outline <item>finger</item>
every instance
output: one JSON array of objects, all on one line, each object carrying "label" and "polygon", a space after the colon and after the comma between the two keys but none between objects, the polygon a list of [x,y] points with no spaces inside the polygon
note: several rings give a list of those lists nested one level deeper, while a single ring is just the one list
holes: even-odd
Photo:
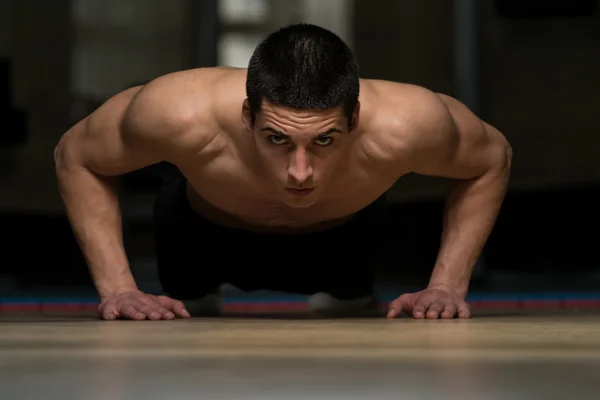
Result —
[{"label": "finger", "polygon": [[402,312],[401,309],[395,308],[391,308],[388,310],[387,317],[388,318],[397,318],[401,313]]},{"label": "finger", "polygon": [[444,310],[446,304],[444,300],[439,299],[432,302],[432,303],[428,309],[426,314],[428,319],[437,319],[442,311]]},{"label": "finger", "polygon": [[141,301],[145,304],[150,307],[151,311],[149,317],[154,320],[159,319],[165,319],[170,320],[175,318],[175,315],[170,310],[163,306],[158,298],[154,296],[149,295],[142,298]]},{"label": "finger", "polygon": [[420,297],[419,298],[414,306],[413,317],[419,319],[425,318],[425,312],[429,309],[431,305],[434,300],[434,297],[425,295]]},{"label": "finger", "polygon": [[139,312],[143,313],[148,319],[153,320],[158,320],[162,319],[163,314],[156,308],[159,307],[155,304],[148,304],[142,301],[140,301],[138,306],[135,308],[137,308]]},{"label": "finger", "polygon": [[102,319],[109,321],[116,320],[118,316],[118,313],[111,307],[102,307],[100,312]]},{"label": "finger", "polygon": [[135,307],[133,303],[128,303],[121,306],[121,311],[120,313],[123,317],[128,318],[134,320],[142,320],[146,319],[146,314],[141,311],[140,308],[141,308],[141,304],[137,304]]},{"label": "finger", "polygon": [[399,298],[397,299],[396,299],[390,303],[388,309],[387,318],[395,318],[399,316],[402,312],[403,311],[402,302],[400,298]]},{"label": "finger", "polygon": [[413,304],[414,295],[409,293],[405,293],[390,303],[389,308],[388,314],[388,318],[394,318],[399,316],[403,312],[407,314],[412,314]]},{"label": "finger", "polygon": [[162,305],[167,308],[173,311],[175,315],[181,318],[190,318],[191,315],[189,313],[186,309],[184,303],[180,301],[170,298],[166,296],[158,296],[157,298]]},{"label": "finger", "polygon": [[456,314],[457,310],[457,305],[453,302],[451,302],[446,304],[443,311],[441,315],[441,317],[445,319],[449,319],[453,318]]},{"label": "finger", "polygon": [[458,317],[461,318],[471,318],[472,314],[471,307],[465,301],[458,306]]}]

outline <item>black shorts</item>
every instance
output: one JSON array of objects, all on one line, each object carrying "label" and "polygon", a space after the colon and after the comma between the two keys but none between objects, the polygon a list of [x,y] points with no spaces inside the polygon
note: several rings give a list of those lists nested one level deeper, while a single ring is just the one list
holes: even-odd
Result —
[{"label": "black shorts", "polygon": [[165,293],[170,296],[182,300],[198,299],[218,289],[221,284],[228,283],[244,291],[267,290],[307,295],[319,292],[325,292],[340,299],[349,299],[372,295],[376,271],[375,264],[384,230],[381,225],[385,222],[385,198],[380,198],[343,225],[314,233],[280,235],[268,233],[255,233],[244,230],[227,228],[213,223],[201,217],[192,210],[186,195],[186,179],[179,173],[167,181],[160,191],[154,209],[154,225],[159,279]]}]

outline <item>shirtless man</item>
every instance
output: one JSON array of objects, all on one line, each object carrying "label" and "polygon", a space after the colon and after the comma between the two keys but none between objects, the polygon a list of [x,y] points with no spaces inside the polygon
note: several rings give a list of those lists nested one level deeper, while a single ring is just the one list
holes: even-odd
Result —
[{"label": "shirtless man", "polygon": [[[412,173],[451,178],[456,182],[448,198],[443,225],[441,247],[427,287],[416,293],[404,294],[390,304],[388,318],[405,313],[415,318],[469,318],[472,312],[465,300],[473,267],[494,224],[508,185],[512,149],[499,131],[478,118],[458,100],[414,85],[359,78],[357,64],[349,48],[335,34],[314,25],[298,24],[275,31],[257,47],[247,68],[204,68],[173,73],[115,95],[66,133],[55,149],[57,179],[69,219],[88,264],[101,300],[99,311],[103,319],[158,319],[189,318],[183,302],[204,297],[226,281],[247,291],[263,289],[309,294],[324,293],[339,301],[363,298],[371,294],[374,274],[371,266],[384,233],[379,224],[386,218],[382,196],[403,174]],[[158,270],[165,297],[141,293],[132,276],[122,241],[120,209],[115,184],[116,176],[161,162],[171,163],[178,171],[160,192],[155,208],[155,230]]]}]

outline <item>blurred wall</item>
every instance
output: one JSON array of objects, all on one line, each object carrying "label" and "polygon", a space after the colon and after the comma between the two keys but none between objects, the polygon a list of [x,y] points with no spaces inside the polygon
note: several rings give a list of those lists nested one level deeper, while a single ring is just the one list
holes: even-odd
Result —
[{"label": "blurred wall", "polygon": [[[600,15],[583,18],[504,19],[497,15],[493,1],[480,1],[481,83],[481,117],[504,132],[514,146],[514,161],[511,191],[532,191],[545,188],[560,188],[583,184],[600,184],[600,165],[597,154],[600,147],[600,130],[596,122],[600,104]],[[445,0],[415,1],[371,0],[367,2],[356,2],[355,17],[354,47],[361,64],[363,76],[396,80],[422,85],[436,91],[456,96],[453,75],[453,3]],[[398,182],[390,197],[397,200],[442,195],[448,186],[445,180],[409,176]]]},{"label": "blurred wall", "polygon": [[515,157],[513,187],[519,190],[587,184],[600,185],[600,165],[598,154],[600,147],[600,129],[598,125],[598,114],[600,110],[600,14],[584,18],[512,19],[501,19],[497,17],[490,1],[482,2],[482,31],[483,69],[482,88],[484,117],[502,129],[513,143]]},{"label": "blurred wall", "polygon": [[64,130],[66,117],[69,105],[71,30],[68,1],[41,2],[33,0],[0,2],[0,16],[2,35],[0,42],[0,57],[10,57],[12,70],[12,106],[24,109],[28,113],[29,140],[26,144],[7,148],[0,147],[0,208],[12,210],[19,209],[31,211],[43,210],[48,207],[55,208],[56,204],[52,165],[52,151],[53,145]]},{"label": "blurred wall", "polygon": [[188,9],[186,0],[171,0],[167,2],[160,0],[72,0],[72,19],[74,26],[74,41],[72,58],[73,68],[72,89],[74,96],[93,99],[105,99],[134,84],[148,81],[159,75],[189,67],[191,37],[186,16]]},{"label": "blurred wall", "polygon": [[14,105],[25,109],[29,114],[29,141],[23,145],[0,149],[0,210],[42,213],[62,213],[62,205],[56,189],[53,165],[53,149],[62,134],[74,123],[87,114],[108,97],[130,86],[173,71],[190,67],[191,53],[190,15],[188,11],[188,0],[59,0],[48,1],[0,1],[0,57],[8,57],[12,60]]}]

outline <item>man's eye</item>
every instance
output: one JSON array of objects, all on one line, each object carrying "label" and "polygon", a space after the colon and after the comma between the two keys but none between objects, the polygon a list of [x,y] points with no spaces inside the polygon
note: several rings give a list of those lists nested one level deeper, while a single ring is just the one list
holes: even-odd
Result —
[{"label": "man's eye", "polygon": [[272,144],[279,145],[285,144],[287,143],[287,139],[280,136],[274,135],[272,135],[268,137],[268,139]]},{"label": "man's eye", "polygon": [[315,141],[316,144],[320,146],[325,146],[330,145],[333,141],[334,140],[330,137],[324,137],[320,138],[317,138]]}]

